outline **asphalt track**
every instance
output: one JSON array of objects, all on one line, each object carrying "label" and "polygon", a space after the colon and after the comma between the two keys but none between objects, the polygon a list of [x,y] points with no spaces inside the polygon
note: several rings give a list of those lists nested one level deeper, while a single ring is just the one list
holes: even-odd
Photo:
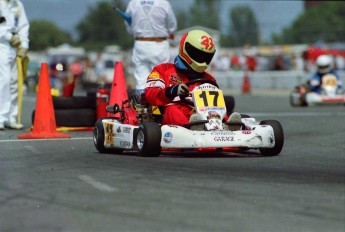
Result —
[{"label": "asphalt track", "polygon": [[[248,114],[260,121],[266,119],[276,119],[282,124],[285,134],[285,143],[282,153],[275,157],[261,157],[257,151],[242,153],[165,153],[159,158],[143,158],[134,153],[125,153],[121,155],[101,155],[94,148],[91,132],[69,132],[73,139],[27,140],[18,140],[17,135],[27,131],[0,130],[0,232],[24,231],[43,232],[74,231],[119,231],[123,232],[132,231],[144,232],[159,231],[208,232],[212,231],[261,232],[345,232],[345,106],[337,106],[294,108],[290,107],[287,94],[267,93],[244,95],[239,94],[235,95],[237,111]],[[26,96],[24,103],[23,121],[26,127],[31,126],[31,112],[35,108],[34,97]]]}]

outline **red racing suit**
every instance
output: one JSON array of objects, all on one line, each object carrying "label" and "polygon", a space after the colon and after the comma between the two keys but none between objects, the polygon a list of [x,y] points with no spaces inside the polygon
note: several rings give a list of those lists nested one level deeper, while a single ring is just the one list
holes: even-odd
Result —
[{"label": "red racing suit", "polygon": [[[169,99],[165,94],[166,89],[171,86],[186,83],[192,79],[187,78],[186,74],[176,69],[175,65],[171,63],[166,63],[155,66],[152,71],[148,77],[145,88],[145,97],[147,102],[152,105],[157,106],[162,106],[164,112],[163,116],[162,125],[169,124],[182,126],[188,124],[189,120],[193,107],[186,103],[182,102],[178,96],[173,99]],[[197,78],[206,78],[216,82],[216,80],[208,73],[204,72]],[[190,86],[189,87],[190,92],[196,86],[200,84],[197,83]]]}]

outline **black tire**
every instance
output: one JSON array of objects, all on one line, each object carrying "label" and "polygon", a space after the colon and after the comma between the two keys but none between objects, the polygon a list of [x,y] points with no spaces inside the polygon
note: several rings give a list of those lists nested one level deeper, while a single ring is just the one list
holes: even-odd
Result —
[{"label": "black tire", "polygon": [[291,92],[289,96],[289,101],[291,106],[294,107],[305,107],[309,105],[307,104],[305,95],[300,96],[297,100],[295,99],[294,94],[297,92],[295,91],[293,92]]},{"label": "black tire", "polygon": [[98,119],[95,124],[93,132],[93,139],[95,147],[100,153],[115,154],[119,154],[123,152],[123,149],[112,148],[108,148],[104,147],[105,134],[104,129],[102,122],[102,119]]},{"label": "black tire", "polygon": [[154,122],[147,122],[140,125],[137,134],[136,134],[134,143],[136,143],[135,146],[137,146],[141,155],[145,157],[157,157],[159,156],[161,152],[161,148],[160,144],[161,140],[161,128],[159,124]]},{"label": "black tire", "polygon": [[[55,109],[54,112],[55,116],[56,126],[71,127],[93,127],[97,119],[96,110],[90,109],[59,109]],[[32,114],[32,124],[34,123],[35,113],[35,109]]]},{"label": "black tire", "polygon": [[283,129],[281,125],[278,121],[274,120],[266,120],[260,122],[260,125],[270,125],[273,129],[274,133],[275,145],[273,148],[260,148],[259,150],[262,155],[267,156],[274,156],[279,155],[283,147],[284,141],[284,136]]},{"label": "black tire", "polygon": [[224,96],[224,99],[227,111],[227,114],[231,114],[231,111],[232,113],[235,107],[235,100],[233,96],[231,96],[227,95],[229,96]]},{"label": "black tire", "polygon": [[86,96],[74,96],[70,97],[58,96],[59,97],[53,96],[53,103],[54,109],[83,109],[88,108],[95,109],[96,103],[92,101],[95,101],[95,98]]}]

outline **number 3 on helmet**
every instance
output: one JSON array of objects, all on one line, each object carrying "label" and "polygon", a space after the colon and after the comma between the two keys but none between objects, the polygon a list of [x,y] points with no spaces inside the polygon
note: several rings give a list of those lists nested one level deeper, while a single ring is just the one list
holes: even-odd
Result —
[{"label": "number 3 on helmet", "polygon": [[180,58],[186,62],[194,71],[201,73],[205,71],[210,63],[216,51],[213,39],[207,32],[200,30],[193,30],[188,32],[181,38],[179,50],[179,54]]}]

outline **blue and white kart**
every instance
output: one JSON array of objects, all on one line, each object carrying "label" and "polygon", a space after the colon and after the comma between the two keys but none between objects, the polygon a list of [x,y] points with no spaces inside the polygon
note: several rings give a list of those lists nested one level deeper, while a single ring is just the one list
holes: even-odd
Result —
[{"label": "blue and white kart", "polygon": [[307,84],[296,86],[294,90],[290,94],[290,102],[291,106],[295,107],[304,106],[309,106],[332,105],[345,105],[345,95],[343,90],[338,88],[339,82],[334,74],[327,74],[322,77],[321,93],[312,92],[308,81]]},{"label": "blue and white kart", "polygon": [[[198,114],[200,120],[183,126],[173,125],[161,125],[159,120],[155,118],[154,114],[151,110],[152,106],[129,103],[125,104],[121,108],[117,105],[107,107],[108,111],[114,113],[120,113],[121,117],[106,118],[100,119],[96,122],[93,135],[94,144],[97,150],[101,153],[119,153],[125,151],[137,151],[143,156],[159,156],[162,151],[187,151],[192,150],[203,151],[245,151],[251,149],[258,149],[263,156],[275,156],[281,153],[284,142],[283,128],[279,122],[275,120],[267,120],[259,122],[247,115],[243,114],[240,123],[223,122],[226,114],[226,107],[222,91],[218,87],[216,83],[207,79],[198,79],[186,84],[190,85],[197,82],[203,83],[194,88],[189,97],[180,99],[195,107],[195,113]],[[135,109],[137,122],[130,116],[131,109]],[[229,126],[234,126],[235,123],[239,129],[234,131],[228,129]],[[199,125],[198,130],[194,130],[195,125]]]}]

